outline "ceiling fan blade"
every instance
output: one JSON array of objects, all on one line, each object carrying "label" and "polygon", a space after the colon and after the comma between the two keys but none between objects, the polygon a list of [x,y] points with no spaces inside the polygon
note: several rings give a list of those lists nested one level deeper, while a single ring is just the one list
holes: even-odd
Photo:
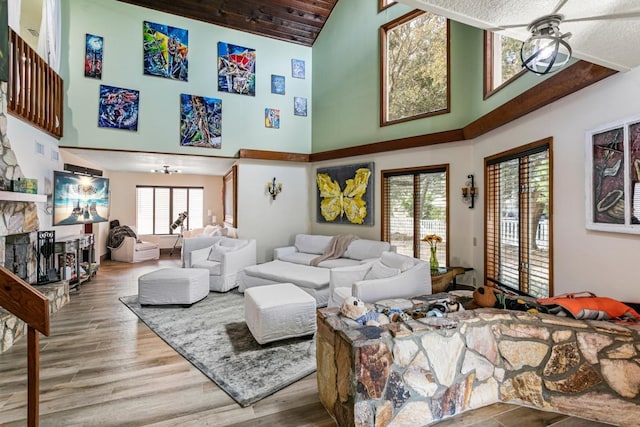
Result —
[{"label": "ceiling fan blade", "polygon": [[626,12],[603,15],[591,17],[576,18],[568,19],[564,19],[563,22],[579,22],[592,21],[603,20],[616,19],[635,18],[640,17],[640,11],[634,11],[632,12]]},{"label": "ceiling fan blade", "polygon": [[496,32],[504,30],[513,28],[526,27],[530,24],[526,23],[524,24],[516,24],[504,25],[497,27],[490,28],[486,28],[485,30],[491,32]]},{"label": "ceiling fan blade", "polygon": [[552,14],[558,14],[560,9],[566,4],[568,0],[560,0],[556,6],[551,13]]}]

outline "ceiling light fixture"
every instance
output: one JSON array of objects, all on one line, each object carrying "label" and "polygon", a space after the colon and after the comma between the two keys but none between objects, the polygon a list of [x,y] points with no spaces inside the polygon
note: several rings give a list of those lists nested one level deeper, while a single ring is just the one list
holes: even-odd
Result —
[{"label": "ceiling light fixture", "polygon": [[170,169],[170,166],[168,165],[163,165],[163,169],[152,169],[151,172],[156,173],[172,174],[175,173],[181,173],[181,170],[177,169]]},{"label": "ceiling light fixture", "polygon": [[527,28],[532,34],[530,38],[523,42],[521,49],[521,58],[523,66],[534,73],[540,75],[548,74],[556,71],[562,68],[568,62],[571,57],[572,51],[570,46],[566,41],[571,35],[571,33],[562,34],[559,30],[559,23],[563,20],[563,16],[558,14],[544,16],[533,21]]}]

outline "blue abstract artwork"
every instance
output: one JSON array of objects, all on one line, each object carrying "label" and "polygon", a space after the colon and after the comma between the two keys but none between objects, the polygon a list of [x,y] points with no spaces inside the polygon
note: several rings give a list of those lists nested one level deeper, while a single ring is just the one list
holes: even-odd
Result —
[{"label": "blue abstract artwork", "polygon": [[210,148],[221,148],[222,122],[222,100],[214,98],[210,98],[185,94],[180,94],[180,101],[181,120],[180,131],[180,145]]},{"label": "blue abstract artwork", "polygon": [[139,108],[139,91],[135,90],[115,87],[104,85],[100,85],[99,99],[98,126],[100,127],[113,128],[137,131]]}]

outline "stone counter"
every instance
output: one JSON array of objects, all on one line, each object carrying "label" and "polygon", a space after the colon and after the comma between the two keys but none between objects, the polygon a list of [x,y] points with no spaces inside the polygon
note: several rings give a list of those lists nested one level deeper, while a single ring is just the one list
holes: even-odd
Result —
[{"label": "stone counter", "polygon": [[492,309],[481,309],[448,314],[441,318],[426,318],[376,327],[372,326],[358,327],[351,321],[340,316],[335,308],[317,311],[317,375],[320,400],[340,426],[419,426],[466,411],[498,402],[509,402],[625,426],[640,426],[640,331],[638,327],[598,321],[582,321],[549,315]]}]

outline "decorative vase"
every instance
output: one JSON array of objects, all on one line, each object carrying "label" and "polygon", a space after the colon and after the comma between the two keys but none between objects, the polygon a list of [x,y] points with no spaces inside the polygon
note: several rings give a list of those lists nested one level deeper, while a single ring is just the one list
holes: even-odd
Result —
[{"label": "decorative vase", "polygon": [[431,271],[437,272],[439,268],[439,265],[436,252],[437,252],[437,246],[433,246],[429,249],[431,250],[430,263],[430,267]]}]

